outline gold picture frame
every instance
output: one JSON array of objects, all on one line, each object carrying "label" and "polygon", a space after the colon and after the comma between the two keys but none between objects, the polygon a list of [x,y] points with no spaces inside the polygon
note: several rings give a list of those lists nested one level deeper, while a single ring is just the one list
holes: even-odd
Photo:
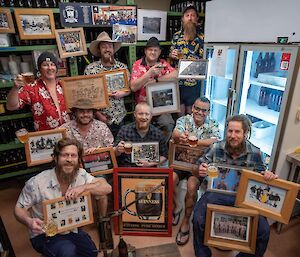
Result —
[{"label": "gold picture frame", "polygon": [[51,9],[44,9],[22,8],[15,8],[14,13],[19,33],[20,39],[23,40],[46,39],[50,39],[55,38],[55,25],[53,13]]},{"label": "gold picture frame", "polygon": [[103,75],[98,74],[94,75],[85,75],[70,77],[61,78],[63,92],[68,113],[70,110],[78,101],[84,100],[85,102],[87,99],[89,103],[85,103],[85,107],[89,106],[92,109],[100,109],[105,108],[110,106],[107,88],[105,85]]},{"label": "gold picture frame", "polygon": [[127,69],[116,69],[116,70],[101,72],[100,74],[104,76],[105,82],[105,83],[107,86],[108,94],[111,95],[113,91],[123,91],[127,92],[130,91],[129,84],[128,72]]},{"label": "gold picture frame", "polygon": [[65,58],[69,57],[87,55],[87,48],[83,28],[69,28],[65,29],[59,29],[55,30],[55,32],[56,40],[59,52],[60,58]]},{"label": "gold picture frame", "polygon": [[[223,249],[235,250],[246,253],[255,253],[256,245],[256,241],[258,222],[259,214],[256,210],[232,207],[212,204],[208,204],[207,207],[205,228],[204,243],[205,245],[213,247],[217,247]],[[234,224],[238,223],[242,226],[238,231],[234,229]]]},{"label": "gold picture frame", "polygon": [[13,21],[10,9],[8,8],[1,8],[0,11],[0,33],[15,33],[15,30]]},{"label": "gold picture frame", "polygon": [[266,181],[261,174],[251,171],[247,170],[243,170],[240,180],[235,203],[236,206],[256,209],[260,214],[267,217],[280,222],[287,224],[289,221],[298,192],[300,188],[300,185],[292,182],[280,179],[275,179],[271,181]]}]

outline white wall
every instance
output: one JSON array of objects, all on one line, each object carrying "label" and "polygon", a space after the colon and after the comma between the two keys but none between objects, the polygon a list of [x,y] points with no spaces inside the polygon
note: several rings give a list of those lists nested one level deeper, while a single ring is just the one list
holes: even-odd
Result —
[{"label": "white wall", "polygon": [[[170,1],[172,0],[135,0],[135,6],[136,4],[138,8],[143,9],[160,10],[165,11],[169,11],[170,5]],[[123,5],[126,4],[126,0],[120,0],[116,3],[119,5]]]}]

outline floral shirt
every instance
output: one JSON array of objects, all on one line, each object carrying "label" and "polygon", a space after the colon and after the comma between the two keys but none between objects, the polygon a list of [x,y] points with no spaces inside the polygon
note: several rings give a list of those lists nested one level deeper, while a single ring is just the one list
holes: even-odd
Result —
[{"label": "floral shirt", "polygon": [[208,139],[214,137],[215,137],[220,140],[220,132],[218,126],[218,122],[215,121],[207,118],[202,126],[198,127],[196,125],[194,121],[193,115],[185,115],[187,116],[180,117],[176,122],[176,127],[175,127],[179,132],[183,133],[186,129],[191,133],[195,133],[198,139]]},{"label": "floral shirt", "polygon": [[[203,51],[204,43],[204,35],[198,31],[197,36],[194,40],[188,42],[184,40],[184,34],[183,30],[180,30],[173,35],[172,41],[172,45],[170,48],[170,52],[171,52],[175,49],[177,49],[183,52],[184,57],[182,58],[187,59],[196,59],[203,58],[204,49]],[[188,79],[184,80],[179,80],[179,86],[195,86],[198,82],[194,79]],[[176,61],[174,66],[178,66],[178,61]]]},{"label": "floral shirt", "polygon": [[[146,60],[145,62],[145,57],[143,57],[135,62],[132,67],[131,82],[131,84],[134,80],[139,78],[143,76],[151,67],[147,65]],[[143,87],[136,91],[135,94],[135,100],[136,104],[143,101],[146,101],[146,90],[144,85]],[[165,67],[160,74],[159,77],[167,74],[175,70],[166,60],[162,59],[161,59],[157,62],[161,63],[162,66],[166,66]],[[154,79],[154,77],[151,77],[151,79]]]},{"label": "floral shirt", "polygon": [[[108,116],[109,119],[108,124],[110,125],[114,123],[115,124],[120,124],[126,115],[127,112],[125,107],[124,100],[123,98],[117,99],[118,98],[109,97],[109,99],[111,107],[107,108],[101,110],[101,112]],[[101,63],[101,59],[88,65],[85,69],[84,73],[87,75],[98,74],[102,72],[102,71],[106,71],[120,69],[126,69],[128,74],[129,74],[128,68],[125,64],[118,61],[115,61],[114,65],[112,66],[105,66]],[[117,86],[116,88],[109,88],[110,91],[118,90]]]},{"label": "floral shirt", "polygon": [[114,140],[113,136],[106,124],[101,121],[95,119],[92,121],[92,125],[86,136],[84,137],[81,135],[76,121],[74,120],[71,121],[62,125],[60,128],[66,128],[67,132],[67,137],[76,139],[83,144],[84,150],[86,150],[90,148],[96,148],[107,147],[112,145]]},{"label": "floral shirt", "polygon": [[34,83],[26,85],[20,89],[18,94],[19,98],[19,108],[23,108],[25,104],[26,105],[30,105],[33,116],[35,130],[45,130],[54,129],[58,127],[69,120],[69,116],[66,111],[66,107],[61,86],[59,81],[57,81],[56,88],[57,97],[60,111],[57,109],[53,100],[43,80],[38,78]]}]

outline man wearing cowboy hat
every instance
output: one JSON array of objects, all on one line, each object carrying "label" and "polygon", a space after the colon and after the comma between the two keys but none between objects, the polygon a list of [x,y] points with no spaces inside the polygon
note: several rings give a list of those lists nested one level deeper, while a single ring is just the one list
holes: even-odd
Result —
[{"label": "man wearing cowboy hat", "polygon": [[[121,46],[121,42],[116,41],[112,40],[106,32],[101,32],[98,36],[96,40],[92,41],[90,45],[90,51],[95,57],[100,57],[99,61],[95,61],[87,66],[84,73],[87,75],[98,74],[104,71],[107,71],[119,69],[126,69],[129,75],[128,67],[124,64],[114,59],[114,54],[119,50]],[[115,88],[108,88],[112,92],[109,98],[111,107],[103,109],[97,113],[97,117],[107,124],[115,137],[120,128],[123,124],[123,120],[127,112],[125,108],[124,101],[124,97],[130,94],[130,90],[129,92],[120,91]]]}]

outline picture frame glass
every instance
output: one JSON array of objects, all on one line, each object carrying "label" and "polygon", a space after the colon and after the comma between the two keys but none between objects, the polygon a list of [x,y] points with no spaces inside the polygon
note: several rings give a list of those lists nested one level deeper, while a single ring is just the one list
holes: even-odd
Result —
[{"label": "picture frame glass", "polygon": [[26,36],[27,35],[52,35],[50,16],[45,14],[33,15],[35,14],[20,14],[19,16],[20,18],[23,30],[23,34]]},{"label": "picture frame glass", "polygon": [[188,60],[181,59],[179,62],[178,71],[178,78],[184,78],[188,79],[188,78],[200,80],[204,80],[206,78],[208,66],[208,62],[206,59]]},{"label": "picture frame glass", "polygon": [[67,53],[71,53],[80,51],[84,50],[82,48],[81,36],[80,31],[74,31],[72,32],[59,32],[60,43],[63,51]]},{"label": "picture frame glass", "polygon": [[132,143],[131,162],[133,163],[137,163],[140,161],[157,162],[158,164],[159,160],[159,143],[157,142],[143,142],[141,143]]},{"label": "picture frame glass", "polygon": [[0,29],[9,29],[9,22],[7,13],[4,12],[0,12]]},{"label": "picture frame glass", "polygon": [[112,92],[118,90],[123,91],[127,91],[129,90],[128,86],[128,82],[126,74],[127,71],[124,69],[125,70],[121,70],[114,72],[107,72],[109,73],[105,74],[105,78],[108,90],[108,92]]}]

